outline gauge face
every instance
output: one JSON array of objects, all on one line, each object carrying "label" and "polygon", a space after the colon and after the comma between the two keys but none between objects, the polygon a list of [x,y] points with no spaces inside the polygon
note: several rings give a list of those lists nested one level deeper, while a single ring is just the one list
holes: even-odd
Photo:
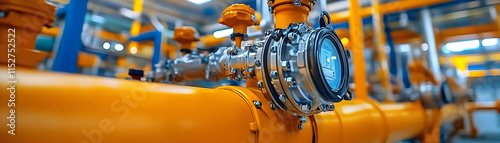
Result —
[{"label": "gauge face", "polygon": [[331,90],[336,91],[340,90],[339,89],[340,84],[341,80],[341,64],[339,55],[334,44],[332,40],[328,38],[327,38],[322,41],[321,45],[320,54],[320,60],[321,70],[323,74],[323,77],[329,86]]}]

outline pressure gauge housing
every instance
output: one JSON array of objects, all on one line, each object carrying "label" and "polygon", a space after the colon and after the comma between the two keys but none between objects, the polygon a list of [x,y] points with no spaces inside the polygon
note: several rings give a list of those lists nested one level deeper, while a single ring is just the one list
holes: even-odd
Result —
[{"label": "pressure gauge housing", "polygon": [[266,39],[262,48],[258,50],[256,58],[261,65],[256,65],[256,73],[260,85],[268,95],[269,100],[273,101],[272,104],[295,115],[310,115],[326,111],[333,111],[334,107],[333,103],[339,102],[346,98],[350,100],[351,95],[348,89],[349,70],[348,63],[349,57],[349,52],[345,50],[338,37],[331,28],[323,27],[316,29],[311,27],[306,23],[298,23],[296,24],[291,24],[285,29],[278,29],[266,32]]}]

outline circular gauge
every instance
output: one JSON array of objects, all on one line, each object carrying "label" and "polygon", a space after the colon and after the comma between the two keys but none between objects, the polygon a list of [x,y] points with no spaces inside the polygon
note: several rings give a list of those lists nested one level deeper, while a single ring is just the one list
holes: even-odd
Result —
[{"label": "circular gauge", "polygon": [[320,59],[321,71],[322,69],[323,76],[329,87],[334,91],[338,91],[341,82],[341,64],[339,55],[334,44],[332,40],[328,39],[324,39],[322,43],[321,42],[320,56],[319,54]]},{"label": "circular gauge", "polygon": [[323,112],[335,110],[333,103],[340,102],[345,99],[350,99],[350,95],[348,92],[349,65],[347,64],[349,56],[340,41],[338,37],[332,29],[326,27],[322,27],[315,29],[311,27],[306,23],[300,23],[296,24],[291,24],[285,29],[279,29],[268,33],[262,49],[257,54],[256,58],[266,63],[257,65],[256,71],[256,75],[260,82],[260,87],[266,88],[266,92],[270,95],[268,98],[273,101],[273,106],[276,106],[294,115],[311,115]]},{"label": "circular gauge", "polygon": [[347,88],[349,74],[348,70],[347,55],[339,39],[335,33],[331,29],[323,28],[318,30],[312,34],[310,42],[309,55],[310,71],[314,84],[318,91],[320,95],[325,101],[330,102],[338,102],[342,101],[347,91],[348,87]]}]

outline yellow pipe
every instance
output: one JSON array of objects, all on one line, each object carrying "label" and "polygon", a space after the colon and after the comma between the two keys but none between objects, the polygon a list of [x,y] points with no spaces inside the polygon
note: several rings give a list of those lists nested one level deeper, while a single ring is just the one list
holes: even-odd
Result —
[{"label": "yellow pipe", "polygon": [[428,126],[427,127],[424,131],[422,136],[420,140],[423,142],[428,143],[440,143],[440,136],[441,118],[441,109],[437,108],[433,108],[435,109],[427,110],[429,116],[427,118],[427,122],[426,122]]},{"label": "yellow pipe", "polygon": [[56,37],[59,33],[59,29],[58,27],[46,28],[48,27],[43,27],[42,32],[40,34],[48,35],[54,37]]},{"label": "yellow pipe", "polygon": [[100,60],[101,60],[99,56],[93,54],[89,54],[84,52],[79,52],[78,54],[77,65],[78,67],[83,68],[90,68],[96,66]]},{"label": "yellow pipe", "polygon": [[360,7],[358,1],[359,0],[349,0],[350,4],[349,12],[351,16],[349,18],[349,22],[350,28],[349,28],[351,43],[351,50],[353,54],[354,70],[354,74],[355,92],[356,98],[363,99],[367,99],[368,95],[367,91],[365,62],[363,51],[364,47],[363,34],[361,16],[359,12]]},{"label": "yellow pipe", "polygon": [[[140,34],[141,22],[141,16],[143,9],[143,4],[144,0],[134,0],[133,9],[134,12],[138,15],[137,20],[136,18],[132,24],[132,26],[130,32],[131,36],[137,36]],[[128,49],[133,48],[131,47],[141,48],[138,46],[139,44],[140,43],[133,41],[129,43]]]},{"label": "yellow pipe", "polygon": [[212,35],[214,34],[209,34],[211,35],[206,35],[201,37],[200,40],[201,43],[206,47],[213,47],[218,45],[224,42],[227,38],[216,38]]},{"label": "yellow pipe", "polygon": [[[41,72],[22,68],[18,68],[16,72],[17,87],[23,87],[9,95],[1,91],[1,100],[15,99],[16,107],[0,106],[0,114],[7,115],[14,110],[17,137],[6,134],[0,134],[1,141],[12,142],[26,142],[33,140],[40,142],[160,142],[164,141],[175,142],[285,142],[296,143],[316,141],[321,142],[325,141],[346,142],[390,142],[417,136],[424,131],[423,123],[431,123],[426,121],[427,117],[419,102],[411,103],[400,103],[380,104],[365,98],[337,104],[335,112],[329,112],[309,117],[302,130],[297,129],[298,122],[297,117],[289,114],[282,110],[271,110],[269,102],[258,88],[252,86],[248,88],[234,87],[227,86],[215,89],[209,89],[124,80],[58,73]],[[0,86],[11,87],[10,83],[2,82]],[[1,130],[10,130],[10,126],[0,126]],[[362,67],[363,69],[362,42],[360,48],[361,52]],[[0,71],[7,72],[7,67],[0,67]],[[9,122],[8,118],[1,118],[1,122]],[[256,101],[262,103],[261,107],[256,106]],[[359,132],[363,134],[363,138],[358,137]],[[6,77],[2,77],[1,81],[7,81]],[[361,88],[357,91],[366,91]],[[355,18],[351,21],[361,20]],[[356,25],[361,26],[360,21]]]},{"label": "yellow pipe", "polygon": [[427,118],[429,116],[423,108],[420,102],[409,102],[405,103],[385,103],[380,105],[380,107],[384,113],[386,117],[388,126],[389,133],[388,142],[395,142],[399,141],[413,137],[417,137],[425,132],[425,130],[429,125]]},{"label": "yellow pipe", "polygon": [[[33,141],[42,142],[164,142],[238,142],[246,141],[253,137],[250,127],[254,120],[251,108],[236,92],[225,89],[210,89],[134,81],[90,76],[42,72],[18,68],[16,73],[18,82],[15,94],[15,122],[16,136],[5,133],[0,134],[0,142],[29,142]],[[8,123],[7,117],[11,108],[7,106],[0,106],[1,117],[0,122]],[[9,96],[5,92],[1,92],[0,100],[8,102]],[[4,131],[10,130],[10,126],[2,125],[0,129]],[[8,87],[7,82],[0,82],[1,86]],[[3,73],[7,68],[1,67],[0,69]],[[5,76],[0,80],[5,81]]]},{"label": "yellow pipe", "polygon": [[[500,16],[498,14],[500,11],[500,5],[496,4],[494,8],[495,8],[496,16],[495,22],[497,30],[498,29],[500,29]],[[500,37],[500,31],[498,30],[495,32],[497,33],[496,36],[499,37]]]},{"label": "yellow pipe", "polygon": [[[437,4],[452,1],[450,0],[422,0],[418,1],[412,0],[399,0],[401,1],[396,1],[387,3],[380,5],[381,13],[382,15],[392,13],[423,7],[429,6]],[[332,23],[334,23],[347,22],[353,14],[349,12],[350,10],[348,11],[344,11],[330,14],[330,17],[332,17]],[[367,7],[359,10],[361,17],[367,17],[371,15],[372,9],[371,7]]]},{"label": "yellow pipe", "polygon": [[418,136],[423,133],[426,126],[426,114],[419,102],[411,103],[385,103],[379,104],[373,101],[367,100],[355,100],[347,102],[342,102],[336,105],[335,112],[327,112],[314,116],[318,125],[318,134],[319,138],[318,142],[360,143],[367,143],[394,142]]},{"label": "yellow pipe", "polygon": [[[210,89],[98,77],[58,73],[44,72],[19,68],[17,72],[18,82],[15,94],[15,122],[16,136],[5,134],[0,134],[1,142],[28,142],[34,140],[38,142],[186,142],[284,142],[297,143],[317,141],[322,142],[330,141],[343,143],[366,142],[391,142],[416,137],[424,131],[426,120],[426,114],[419,102],[411,103],[394,103],[380,104],[370,100],[356,100],[337,103],[335,112],[327,112],[308,117],[303,129],[299,131],[297,118],[282,110],[271,110],[267,100],[258,88],[247,88],[227,86],[214,89]],[[0,115],[9,116],[10,106],[0,106]],[[5,92],[1,92],[0,100],[9,101],[9,96]],[[252,101],[260,101],[262,105],[260,110],[254,105]],[[10,126],[0,126],[0,130],[10,130]],[[0,86],[8,87],[8,82],[1,82]],[[0,118],[1,122],[8,123],[7,118]],[[7,71],[3,66],[0,71]]]},{"label": "yellow pipe", "polygon": [[386,36],[384,30],[383,16],[381,12],[379,0],[372,0],[373,13],[373,17],[374,31],[376,35],[376,45],[377,57],[380,68],[380,76],[382,87],[384,88],[385,92],[384,91],[385,96],[384,101],[389,101],[387,102],[393,101],[392,97],[392,87],[390,81],[390,76],[387,57],[385,51],[386,40]]}]

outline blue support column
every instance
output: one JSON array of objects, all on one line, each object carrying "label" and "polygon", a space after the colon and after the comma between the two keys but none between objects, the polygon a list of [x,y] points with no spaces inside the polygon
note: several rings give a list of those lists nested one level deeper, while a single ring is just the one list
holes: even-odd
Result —
[{"label": "blue support column", "polygon": [[387,44],[390,48],[389,58],[390,62],[389,69],[390,67],[390,73],[393,75],[397,75],[398,69],[397,70],[396,59],[396,54],[395,45],[393,39],[391,35],[392,30],[390,29],[388,19],[390,18],[384,18],[384,22],[386,26],[385,26],[384,30],[386,35],[386,40]]},{"label": "blue support column", "polygon": [[130,38],[129,40],[131,41],[135,41],[139,42],[152,40],[153,42],[154,40],[154,50],[152,58],[152,69],[153,71],[157,69],[156,68],[154,65],[158,63],[160,59],[161,53],[162,39],[161,41],[162,34],[161,32],[154,30],[153,31],[142,33],[139,35],[135,37]]},{"label": "blue support column", "polygon": [[153,71],[156,70],[156,66],[154,66],[158,63],[159,63],[161,53],[162,39],[161,41],[162,35],[162,33],[158,31],[155,32],[154,45],[154,50],[152,59],[152,63],[151,68]]},{"label": "blue support column", "polygon": [[408,60],[406,58],[402,58],[400,62],[402,67],[401,66],[402,72],[401,70],[401,75],[398,75],[398,69],[396,48],[394,42],[394,41],[390,33],[392,33],[392,30],[388,27],[390,20],[391,19],[387,17],[383,19],[385,24],[386,25],[384,30],[386,34],[387,45],[390,47],[389,59],[390,61],[389,69],[391,74],[392,75],[396,77],[401,76],[400,78],[402,79],[403,83],[405,88],[410,88],[411,86],[411,84],[409,80],[407,68],[406,69]]},{"label": "blue support column", "polygon": [[72,73],[76,72],[77,65],[78,52],[83,48],[83,44],[81,40],[82,29],[83,27],[84,19],[87,9],[88,0],[71,0],[67,6],[66,4],[65,12],[66,12],[63,32],[59,43],[56,43],[57,49],[54,61],[53,60],[52,70],[61,72],[65,72]]}]

